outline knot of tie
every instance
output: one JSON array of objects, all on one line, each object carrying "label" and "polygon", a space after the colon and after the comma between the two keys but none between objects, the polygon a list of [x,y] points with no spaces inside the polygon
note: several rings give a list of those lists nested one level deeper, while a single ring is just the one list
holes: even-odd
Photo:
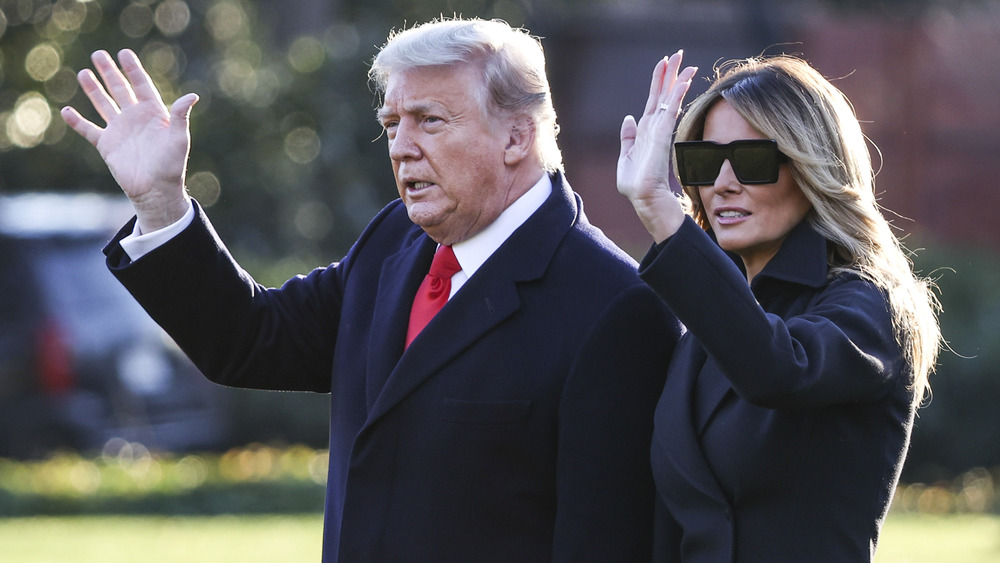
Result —
[{"label": "knot of tie", "polygon": [[462,269],[451,246],[441,246],[434,255],[429,272],[425,277],[418,289],[412,306],[406,340],[407,348],[417,335],[444,305],[448,300],[451,289],[451,277]]},{"label": "knot of tie", "polygon": [[434,255],[428,275],[439,280],[449,280],[455,274],[462,269],[451,246],[441,246]]}]

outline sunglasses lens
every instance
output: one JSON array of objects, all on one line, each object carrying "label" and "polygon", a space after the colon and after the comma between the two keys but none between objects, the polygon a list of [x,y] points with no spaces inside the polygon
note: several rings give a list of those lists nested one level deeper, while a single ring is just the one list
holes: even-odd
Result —
[{"label": "sunglasses lens", "polygon": [[714,183],[720,170],[722,163],[725,159],[725,154],[712,145],[702,147],[688,147],[678,152],[679,168],[682,174],[681,182],[686,185],[709,185]]},{"label": "sunglasses lens", "polygon": [[776,150],[773,146],[763,145],[748,145],[733,148],[732,164],[737,177],[742,184],[760,184],[777,182],[778,168]]}]

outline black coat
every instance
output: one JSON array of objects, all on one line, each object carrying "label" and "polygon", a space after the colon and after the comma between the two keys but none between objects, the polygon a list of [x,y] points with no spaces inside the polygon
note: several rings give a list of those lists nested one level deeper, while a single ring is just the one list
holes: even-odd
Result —
[{"label": "black coat", "polygon": [[428,267],[436,244],[409,220],[403,205],[395,200],[374,219],[342,261],[286,283],[281,290],[263,289],[235,265],[199,209],[195,222],[173,240],[129,265],[118,244],[109,245],[109,264],[116,275],[211,379],[231,386],[331,392],[330,450],[323,553],[325,562],[436,562],[649,561],[654,497],[648,450],[654,405],[664,382],[665,367],[679,334],[679,325],[636,272],[635,263],[586,221],[579,198],[556,175],[552,195],[461,288],[404,353],[403,346],[411,300]]},{"label": "black coat", "polygon": [[740,266],[689,218],[679,232],[649,253],[640,267],[641,277],[653,287],[688,329],[675,352],[655,417],[652,463],[661,505],[658,560],[693,562],[853,562],[870,560],[901,469],[914,419],[907,370],[894,336],[886,297],[876,287],[854,275],[828,275],[827,241],[804,221],[789,234],[778,252],[749,286]]}]

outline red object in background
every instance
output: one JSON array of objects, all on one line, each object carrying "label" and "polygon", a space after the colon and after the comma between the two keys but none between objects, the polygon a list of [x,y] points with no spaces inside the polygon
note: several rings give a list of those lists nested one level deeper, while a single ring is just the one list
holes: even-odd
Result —
[{"label": "red object in background", "polygon": [[72,355],[62,330],[57,322],[50,319],[43,323],[37,334],[36,347],[38,374],[42,390],[49,395],[56,395],[61,394],[71,389],[74,383],[74,376],[72,366]]}]

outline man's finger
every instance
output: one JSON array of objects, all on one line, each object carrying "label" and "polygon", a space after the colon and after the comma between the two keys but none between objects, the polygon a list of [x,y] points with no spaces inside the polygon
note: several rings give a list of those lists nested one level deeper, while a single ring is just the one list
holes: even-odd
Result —
[{"label": "man's finger", "polygon": [[118,105],[109,95],[92,71],[88,69],[84,69],[78,73],[77,78],[82,90],[98,113],[106,123],[119,113],[120,109]]},{"label": "man's finger", "polygon": [[131,49],[123,49],[118,55],[121,67],[125,74],[131,84],[132,90],[136,99],[140,101],[145,101],[150,100],[162,103],[160,94],[151,78],[142,65],[137,55]]},{"label": "man's finger", "polygon": [[186,130],[189,125],[190,114],[193,107],[199,100],[198,94],[190,93],[177,99],[172,105],[170,109],[171,118],[170,122],[172,128],[176,127],[181,128]]},{"label": "man's finger", "polygon": [[108,92],[120,108],[136,103],[136,97],[130,85],[116,63],[106,51],[101,50],[96,52],[92,56],[92,61]]},{"label": "man's finger", "polygon": [[61,110],[61,116],[68,126],[83,137],[95,147],[100,139],[103,130],[96,125],[82,117],[82,115],[74,108],[68,106]]}]

